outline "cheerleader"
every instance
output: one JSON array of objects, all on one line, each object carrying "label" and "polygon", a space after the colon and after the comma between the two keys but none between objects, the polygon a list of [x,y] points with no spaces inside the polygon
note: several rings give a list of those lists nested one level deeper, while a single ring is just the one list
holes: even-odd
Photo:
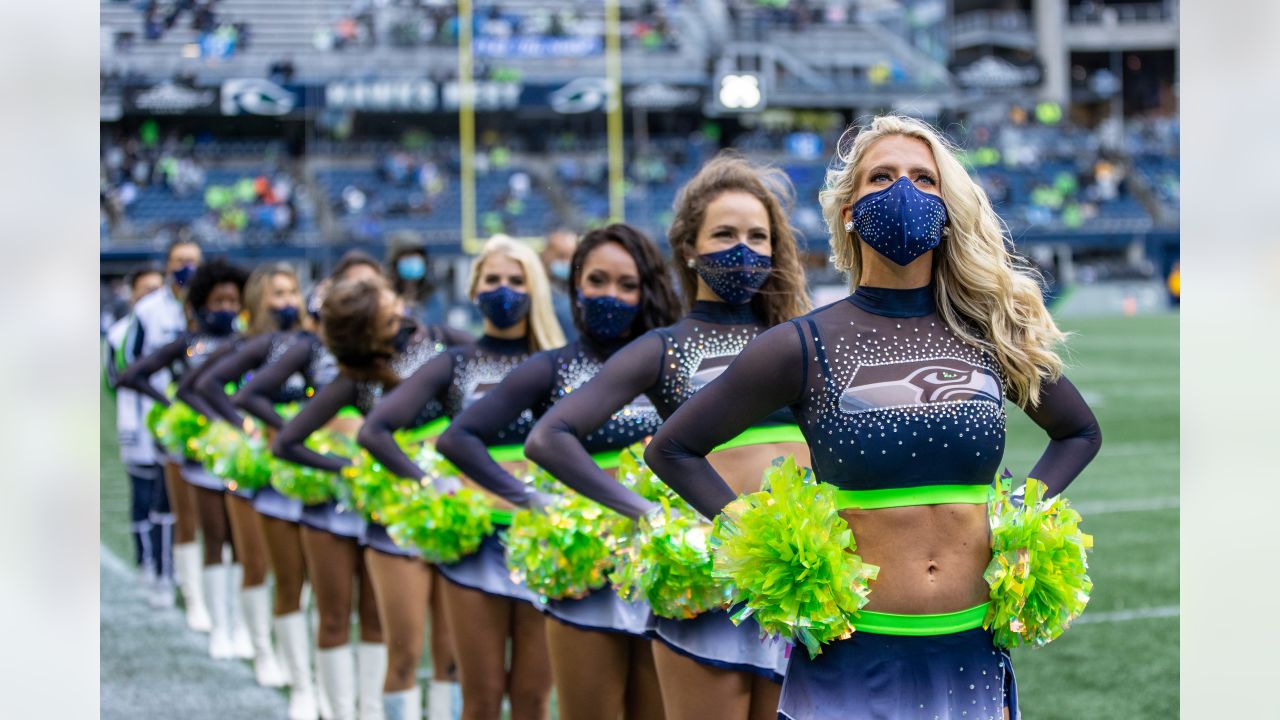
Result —
[{"label": "cheerleader", "polygon": [[[339,365],[339,376],[318,393],[278,433],[271,449],[279,458],[336,473],[349,464],[350,459],[317,453],[303,445],[306,438],[332,421],[346,406],[354,406],[360,414],[367,415],[380,395],[451,344],[466,339],[465,335],[435,326],[420,325],[404,315],[404,303],[381,278],[343,281],[336,282],[325,296],[321,308],[322,337]],[[375,594],[361,550],[365,529],[363,517],[332,502],[303,508],[302,539],[320,618],[317,663],[322,685],[337,718],[355,717],[356,693],[352,685],[354,657],[348,642],[353,577],[360,578],[359,717],[363,720],[383,717],[383,689],[389,664]]]},{"label": "cheerleader", "polygon": [[778,712],[783,718],[1018,718],[1017,693],[1009,657],[982,627],[990,591],[982,575],[991,558],[986,499],[1005,446],[1005,398],[1019,405],[1050,436],[1049,446],[1030,473],[1056,495],[1074,479],[1100,448],[1100,432],[1090,409],[1065,376],[1055,348],[1064,338],[1043,304],[1040,286],[1028,265],[1008,252],[1001,224],[984,193],[933,128],[916,119],[884,115],[845,144],[820,196],[837,268],[850,275],[853,295],[760,335],[721,376],[668,419],[645,453],[655,473],[710,518],[741,493],[706,456],[713,448],[779,407],[792,407],[810,445],[816,478],[839,488],[838,500],[864,561],[880,567],[853,636],[825,647],[817,658],[793,651]]},{"label": "cheerleader", "polygon": [[[189,322],[183,303],[186,287],[203,258],[199,245],[189,240],[177,240],[168,247],[164,267],[166,279],[165,286],[141,298],[134,307],[128,335],[130,341],[124,346],[125,362],[130,363],[155,352],[188,330]],[[169,511],[158,516],[172,525],[174,574],[181,589],[188,628],[200,632],[209,632],[211,619],[205,606],[201,579],[202,554],[196,539],[198,523],[193,494],[181,476],[181,458],[173,458],[161,449],[157,454],[162,461],[163,483]],[[152,375],[152,383],[160,390],[167,388],[172,378],[168,370],[163,368]],[[142,400],[140,411],[145,418],[153,405],[148,394]]]},{"label": "cheerleader", "polygon": [[[658,251],[640,232],[627,225],[617,224],[587,233],[571,258],[569,286],[577,292],[571,315],[579,331],[579,339],[562,348],[542,351],[517,367],[501,383],[455,419],[439,441],[437,449],[471,479],[515,505],[528,506],[532,500],[530,488],[492,459],[483,442],[530,411],[538,418],[547,408],[594,376],[607,358],[631,339],[654,328],[672,323],[678,315],[678,303]],[[550,601],[546,611],[555,622],[546,623],[552,673],[561,719],[570,720],[662,718],[663,711],[649,640],[644,634],[648,606],[623,601],[607,586],[582,599]],[[641,395],[583,441],[603,468],[616,467],[617,451],[651,436],[660,421],[651,403]]]},{"label": "cheerleader", "polygon": [[[791,188],[783,172],[758,168],[730,154],[710,161],[678,194],[669,238],[675,264],[692,307],[684,319],[669,327],[650,331],[613,355],[594,379],[553,406],[534,428],[527,443],[528,457],[575,490],[634,519],[652,510],[654,505],[622,486],[593,463],[583,441],[638,394],[646,394],[662,417],[667,417],[719,373],[760,332],[807,310],[804,276],[784,200]],[[660,641],[652,646],[667,718],[773,718],[785,661],[781,645],[763,643],[753,620],[735,627],[724,610],[715,609],[691,619],[650,618],[650,635]],[[783,416],[772,418],[716,454],[716,464],[740,492],[757,490],[763,471],[777,455],[805,452],[797,431]]]},{"label": "cheerleader", "polygon": [[[129,366],[121,376],[121,384],[147,394],[157,402],[168,405],[169,399],[152,385],[151,376],[167,367],[178,380],[176,397],[206,417],[217,416],[195,389],[202,370],[235,348],[236,324],[247,274],[244,269],[221,260],[213,260],[196,270],[189,285],[185,305],[198,329],[175,340]],[[203,589],[211,620],[209,654],[213,659],[253,658],[252,642],[244,625],[237,593],[242,572],[232,547],[232,564],[224,563],[224,545],[231,542],[222,481],[207,472],[197,461],[187,459],[182,464],[182,475],[193,491],[203,543]]]},{"label": "cheerleader", "polygon": [[[530,248],[503,236],[490,239],[472,266],[470,293],[484,317],[484,334],[473,347],[451,350],[428,363],[380,402],[359,433],[359,442],[391,471],[404,478],[421,479],[425,474],[400,449],[393,439],[394,430],[416,426],[433,414],[454,418],[493,388],[531,353],[563,345],[563,334],[551,307],[548,280],[540,262]],[[486,538],[478,551],[456,563],[437,566],[448,583],[443,583],[446,618],[453,636],[463,695],[462,718],[469,720],[496,720],[500,715],[504,692],[510,695],[512,719],[545,718],[550,689],[545,630],[532,593],[511,580],[505,568],[504,551],[496,533]],[[407,638],[396,665],[407,672],[395,678],[400,690],[394,693],[388,677],[388,706],[404,717],[418,717],[418,689],[409,669],[415,666],[422,649],[412,641],[420,637],[427,579],[422,573],[412,586],[417,596],[390,596],[399,609],[388,608],[387,617],[407,624],[395,636]],[[411,561],[392,543],[371,535],[369,559],[378,581],[407,576]],[[519,459],[521,444],[531,424],[531,414],[526,412],[485,439]],[[509,522],[511,501],[494,495],[495,520]],[[506,664],[507,640],[512,642],[510,670]],[[508,471],[520,464],[507,462]]]},{"label": "cheerleader", "polygon": [[[251,275],[246,285],[246,302],[250,318],[244,339],[237,350],[212,364],[196,384],[196,389],[214,411],[234,427],[257,436],[261,434],[240,413],[223,389],[229,384],[238,384],[247,373],[279,356],[297,341],[296,325],[309,330],[309,319],[301,313],[302,297],[297,276],[288,264],[276,263],[259,267]],[[234,486],[225,496],[234,545],[244,570],[241,598],[254,650],[255,675],[259,684],[269,688],[286,684],[271,642],[271,612],[266,579],[268,567],[268,541],[255,507],[256,491]],[[305,376],[299,375],[282,387],[273,399],[280,404],[303,401],[308,387]],[[291,593],[296,603],[301,594],[302,574],[295,568],[286,567],[277,576],[277,593]]]},{"label": "cheerleader", "polygon": [[[121,463],[129,477],[131,502],[130,529],[134,539],[135,559],[143,586],[154,608],[172,605],[171,538],[172,519],[169,515],[167,497],[164,491],[162,472],[153,441],[145,429],[144,396],[127,388],[115,389],[119,375],[127,366],[127,349],[130,344],[129,332],[135,318],[130,314],[122,317],[108,328],[103,344],[103,367],[105,384],[114,392],[116,411],[116,429]],[[147,266],[132,272],[127,279],[131,294],[131,305],[164,285],[164,273],[156,266]]]}]

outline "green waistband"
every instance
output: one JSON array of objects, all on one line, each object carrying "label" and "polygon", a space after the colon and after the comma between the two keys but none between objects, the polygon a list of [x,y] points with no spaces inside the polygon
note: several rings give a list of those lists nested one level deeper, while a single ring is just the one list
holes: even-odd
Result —
[{"label": "green waistband", "polygon": [[524,449],[523,445],[501,445],[488,447],[487,450],[491,457],[496,462],[517,462],[525,460]]},{"label": "green waistband", "polygon": [[991,487],[987,485],[930,485],[910,488],[894,488],[870,490],[836,490],[837,510],[860,509],[865,510],[912,506],[947,504],[986,504]]},{"label": "green waistband", "polygon": [[514,510],[492,509],[490,511],[490,516],[491,522],[495,525],[510,525],[512,522]]},{"label": "green waistband", "polygon": [[913,615],[867,611],[859,611],[855,625],[856,631],[884,635],[911,636],[929,636],[955,633],[981,627],[991,603],[987,602],[968,609],[950,613]]},{"label": "green waistband", "polygon": [[437,437],[447,429],[451,420],[447,417],[439,417],[419,427],[404,431],[402,431],[402,438],[407,441],[413,443],[421,443]]},{"label": "green waistband", "polygon": [[716,452],[746,446],[790,442],[806,442],[803,434],[797,425],[776,425],[749,428],[732,439],[714,448],[712,452]]},{"label": "green waistband", "polygon": [[598,468],[605,469],[613,469],[619,467],[623,450],[612,450],[593,453],[591,456]]},{"label": "green waistband", "polygon": [[363,417],[362,413],[355,407],[347,405],[341,408],[335,417],[346,419],[359,419]]}]

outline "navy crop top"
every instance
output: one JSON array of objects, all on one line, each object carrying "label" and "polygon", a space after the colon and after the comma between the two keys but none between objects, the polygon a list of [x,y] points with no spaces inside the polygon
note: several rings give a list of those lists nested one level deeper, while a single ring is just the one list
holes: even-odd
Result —
[{"label": "navy crop top", "polygon": [[[308,466],[336,472],[350,463],[351,459],[317,453],[305,446],[305,440],[336,416],[343,407],[353,405],[368,418],[375,402],[383,393],[383,384],[378,381],[354,378],[345,372],[339,371],[338,376],[314,396],[292,420],[281,428],[272,448],[274,454],[283,459]],[[392,359],[391,367],[398,377],[404,380],[445,352],[443,337],[436,326],[421,325],[410,340],[404,352]],[[429,421],[430,416],[420,422]]]},{"label": "navy crop top", "polygon": [[[735,497],[704,457],[710,450],[779,406],[791,407],[810,448],[815,478],[844,490],[872,490],[940,485],[989,485],[1003,456],[1005,439],[1004,376],[994,356],[954,335],[935,310],[933,286],[907,290],[859,287],[853,295],[768,331],[750,345],[716,381],[669,418],[645,453],[653,472],[710,518]],[[1074,386],[1064,377],[1042,386],[1039,405],[1026,411],[1051,437],[1050,445],[1030,475],[1046,483],[1051,494],[1061,492],[1098,452],[1101,436],[1094,416]]]},{"label": "navy crop top", "polygon": [[[697,301],[690,313],[673,325],[648,332],[614,354],[592,380],[554,405],[534,428],[526,445],[526,456],[581,494],[626,515],[637,518],[652,506],[595,465],[584,443],[588,437],[641,393],[649,398],[660,418],[669,417],[727,367],[751,340],[766,329],[749,304],[731,305],[721,302]],[[761,415],[756,424],[794,422],[785,408],[779,413]]]},{"label": "navy crop top", "polygon": [[[597,344],[585,335],[577,340],[564,347],[540,352],[532,356],[509,374],[499,385],[454,419],[449,428],[439,439],[436,446],[440,453],[476,482],[513,504],[522,505],[529,500],[529,487],[501,467],[486,451],[486,442],[528,410],[536,420],[556,403],[585,384],[599,372],[606,361],[623,343]],[[613,413],[603,425],[587,434],[581,444],[592,453],[624,448],[653,434],[661,421],[648,397],[641,395],[623,408]]]},{"label": "navy crop top", "polygon": [[[232,399],[233,404],[278,431],[285,422],[276,412],[275,404],[300,401],[313,396],[338,378],[337,360],[314,334],[304,331],[274,332],[267,342],[267,347],[255,350],[265,355],[263,362],[254,368],[246,370],[245,381]],[[245,346],[244,353],[256,352]]]},{"label": "navy crop top", "polygon": [[177,382],[176,397],[207,417],[216,417],[217,413],[197,391],[196,387],[204,370],[237,348],[239,335],[216,336],[203,333],[184,332],[172,342],[159,348],[152,354],[137,360],[123,371],[119,378],[119,384],[142,393],[168,407],[170,400],[152,385],[150,377],[160,370],[167,368]]},{"label": "navy crop top", "polygon": [[[358,442],[363,446],[390,471],[407,478],[420,478],[424,473],[399,447],[393,436],[395,430],[420,426],[437,416],[456,418],[504,380],[515,368],[529,357],[527,338],[502,339],[486,335],[472,346],[450,349],[426,364],[384,397],[367,417],[358,435]],[[533,421],[532,410],[524,409],[510,422],[486,438],[490,445],[508,445],[522,443]]]}]

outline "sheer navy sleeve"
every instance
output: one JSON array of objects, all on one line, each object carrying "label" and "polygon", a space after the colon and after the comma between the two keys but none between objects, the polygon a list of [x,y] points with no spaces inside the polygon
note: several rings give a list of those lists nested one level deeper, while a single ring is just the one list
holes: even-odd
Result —
[{"label": "sheer navy sleeve", "polygon": [[318,453],[305,446],[306,439],[336,416],[343,407],[354,402],[356,395],[356,382],[345,376],[341,376],[310,399],[293,419],[281,428],[272,445],[272,453],[278,457],[298,464],[335,472],[350,464],[350,460],[343,457]]},{"label": "sheer navy sleeve", "polygon": [[425,474],[400,448],[394,438],[393,431],[411,426],[415,420],[419,420],[424,409],[431,400],[440,398],[451,384],[455,357],[452,352],[445,352],[431,359],[391,391],[383,395],[374,408],[366,417],[357,437],[358,442],[389,470],[403,477],[417,479]]},{"label": "sheer navy sleeve", "polygon": [[525,447],[526,456],[570,487],[587,497],[629,517],[639,517],[653,506],[598,467],[582,443],[583,438],[606,423],[614,413],[627,405],[638,395],[649,391],[659,379],[665,343],[657,332],[649,332],[615,353],[594,378],[553,405],[529,434]]},{"label": "sheer navy sleeve", "polygon": [[140,358],[129,365],[119,376],[118,385],[144,394],[167,407],[170,403],[169,398],[162,392],[156,389],[151,381],[152,375],[183,357],[188,347],[189,338],[184,335],[170,343],[159,348],[151,354]]},{"label": "sheer navy sleeve", "polygon": [[658,477],[706,517],[712,518],[736,496],[705,457],[719,445],[735,437],[779,408],[792,404],[798,399],[804,384],[805,361],[801,339],[794,324],[787,322],[770,329],[753,339],[722,373],[681,405],[661,426],[646,450],[645,461]]},{"label": "sheer navy sleeve", "polygon": [[195,391],[219,416],[238,428],[244,428],[245,421],[230,398],[225,391],[225,387],[228,382],[237,382],[249,371],[261,365],[267,359],[273,338],[273,333],[264,333],[243,343],[233,352],[214,362],[201,374],[195,385]]},{"label": "sheer navy sleeve", "polygon": [[309,362],[312,354],[312,345],[296,335],[297,339],[277,360],[256,370],[251,377],[239,390],[233,398],[234,404],[272,428],[278,430],[284,426],[284,421],[276,411],[272,397],[288,380],[292,375],[303,370]]},{"label": "sheer navy sleeve", "polygon": [[455,418],[437,441],[436,449],[459,469],[482,486],[513,504],[525,506],[530,496],[529,487],[501,467],[488,453],[486,444],[495,434],[511,425],[522,413],[549,396],[554,378],[554,360],[551,353],[543,352],[533,356],[514,369],[503,381]]},{"label": "sheer navy sleeve", "polygon": [[1049,435],[1050,443],[1028,476],[1045,483],[1049,496],[1061,493],[1095,457],[1101,446],[1101,431],[1094,415],[1075,386],[1063,376],[1056,381],[1042,386],[1038,406],[1026,409],[1027,415]]},{"label": "sheer navy sleeve", "polygon": [[210,369],[221,360],[233,354],[240,343],[234,340],[230,340],[223,345],[211,351],[202,363],[186,372],[179,382],[175,393],[176,397],[186,403],[211,420],[220,416],[215,409],[197,389],[200,382],[207,376]]}]

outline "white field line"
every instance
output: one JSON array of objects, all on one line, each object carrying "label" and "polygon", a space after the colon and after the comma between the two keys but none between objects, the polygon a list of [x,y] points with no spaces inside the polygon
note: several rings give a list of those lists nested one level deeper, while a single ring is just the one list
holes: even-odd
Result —
[{"label": "white field line", "polygon": [[1091,516],[1106,514],[1153,511],[1175,509],[1180,508],[1180,498],[1176,496],[1158,496],[1154,497],[1099,501],[1084,501],[1072,504],[1086,519]]},{"label": "white field line", "polygon": [[1180,607],[1176,605],[1152,607],[1096,612],[1086,612],[1079,618],[1072,624],[1112,623],[1157,618],[1175,618],[1180,616]]}]

